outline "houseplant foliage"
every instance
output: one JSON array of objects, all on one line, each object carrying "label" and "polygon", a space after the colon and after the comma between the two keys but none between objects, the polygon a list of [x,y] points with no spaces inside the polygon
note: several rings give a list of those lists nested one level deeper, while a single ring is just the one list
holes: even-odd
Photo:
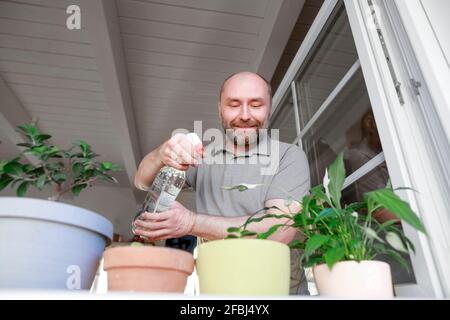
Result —
[{"label": "houseplant foliage", "polygon": [[[37,126],[33,123],[18,126],[17,130],[19,131],[25,140],[25,142],[16,145],[24,149],[19,156],[11,160],[0,160],[0,191],[8,186],[15,187],[17,196],[21,197],[25,195],[30,186],[35,187],[40,190],[49,185],[53,187],[55,194],[48,199],[58,201],[66,192],[71,192],[75,195],[79,195],[82,190],[91,186],[94,181],[98,179],[106,180],[117,183],[117,180],[108,173],[121,170],[119,166],[110,162],[99,162],[94,160],[98,155],[92,151],[91,146],[82,140],[75,144],[70,148],[66,150],[49,143],[50,135],[41,132]],[[38,164],[22,163],[21,159],[24,154],[31,154],[38,160]]]},{"label": "houseplant foliage", "polygon": [[[360,202],[342,204],[342,192],[345,179],[345,170],[343,157],[341,153],[327,170],[322,184],[311,189],[309,194],[301,200],[301,210],[297,212],[284,212],[280,214],[254,214],[240,227],[228,229],[229,234],[228,238],[245,237],[251,236],[260,239],[266,239],[279,229],[283,227],[294,227],[303,235],[304,241],[295,240],[288,245],[292,248],[298,248],[304,250],[300,262],[306,267],[311,267],[325,263],[331,270],[336,263],[342,261],[362,261],[373,260],[380,255],[389,255],[400,263],[404,268],[408,269],[407,263],[400,253],[407,253],[414,250],[413,244],[405,235],[399,225],[400,220],[404,221],[417,230],[425,233],[424,227],[420,220],[407,203],[400,198],[390,186],[366,193]],[[287,223],[273,225],[265,232],[258,234],[248,230],[249,224],[259,222],[267,218],[284,218],[289,219]],[[395,215],[399,219],[380,223],[374,218],[374,214],[380,210],[387,210]],[[257,185],[240,184],[226,189],[242,191],[256,187]],[[294,199],[287,197],[286,206],[290,205]]]}]

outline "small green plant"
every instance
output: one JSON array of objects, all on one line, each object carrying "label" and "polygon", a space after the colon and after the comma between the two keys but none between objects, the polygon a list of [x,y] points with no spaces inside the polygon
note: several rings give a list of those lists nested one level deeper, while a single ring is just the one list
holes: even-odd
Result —
[{"label": "small green plant", "polygon": [[[228,229],[228,238],[236,238],[253,236],[259,239],[266,239],[279,229],[283,227],[297,228],[305,240],[295,240],[288,245],[292,248],[298,248],[303,250],[301,261],[305,267],[326,263],[330,269],[339,261],[353,261],[372,260],[381,255],[390,255],[409,271],[407,263],[400,253],[407,253],[415,250],[413,244],[404,234],[399,225],[400,219],[425,234],[425,229],[417,215],[413,212],[408,203],[399,198],[391,187],[375,190],[364,194],[364,198],[359,202],[343,205],[341,199],[345,176],[345,170],[342,153],[326,170],[323,184],[315,187],[301,201],[301,209],[297,212],[286,212],[278,208],[283,214],[265,214],[255,213],[240,227]],[[247,229],[249,224],[259,222],[266,218],[287,219],[287,223],[273,225],[268,231],[258,234]],[[395,215],[399,219],[380,223],[374,218],[374,214],[380,210],[387,210]],[[256,185],[242,184],[225,189],[243,191],[255,187]],[[290,196],[286,201],[287,208],[293,200]],[[263,211],[273,208],[262,208]]]},{"label": "small green plant", "polygon": [[[75,195],[79,195],[82,190],[91,186],[93,182],[99,179],[105,180],[117,183],[117,180],[108,173],[121,170],[120,166],[109,162],[98,162],[93,159],[99,156],[93,152],[90,145],[84,141],[80,141],[67,150],[62,149],[49,143],[50,135],[41,132],[34,123],[17,126],[17,130],[24,137],[25,142],[16,145],[24,149],[19,156],[11,160],[0,160],[0,191],[8,186],[13,187],[17,187],[16,192],[17,196],[21,197],[25,195],[29,187],[32,186],[40,190],[49,185],[54,186],[54,195],[48,198],[57,202],[66,192],[71,192]],[[37,160],[37,164],[22,163],[21,159],[24,154],[32,154]]]}]

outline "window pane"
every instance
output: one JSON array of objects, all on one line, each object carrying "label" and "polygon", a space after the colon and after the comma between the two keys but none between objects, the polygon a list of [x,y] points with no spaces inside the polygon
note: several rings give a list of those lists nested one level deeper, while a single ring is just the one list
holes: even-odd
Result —
[{"label": "window pane", "polygon": [[296,84],[301,123],[301,127],[303,128],[354,63],[358,60],[357,54],[346,12],[342,6],[334,19],[323,35],[312,56],[297,78]]},{"label": "window pane", "polygon": [[347,169],[347,176],[354,172],[365,163],[382,151],[382,149],[365,84],[362,72],[359,70],[339,94],[328,108],[318,119],[305,135],[302,140],[303,147],[308,157],[310,166],[312,185],[321,184],[326,169],[336,157],[339,153],[344,151],[344,157],[351,158],[351,162]]},{"label": "window pane", "polygon": [[291,90],[288,90],[288,92],[279,106],[279,110],[272,121],[270,128],[273,129],[279,129],[279,140],[283,142],[292,143],[297,136],[297,133],[295,123],[295,116],[292,97]]}]

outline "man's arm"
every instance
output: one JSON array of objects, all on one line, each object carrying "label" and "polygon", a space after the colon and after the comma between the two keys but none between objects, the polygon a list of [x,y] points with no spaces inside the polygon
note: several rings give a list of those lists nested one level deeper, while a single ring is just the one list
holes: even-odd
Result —
[{"label": "man's arm", "polygon": [[[157,213],[146,213],[142,215],[142,219],[135,222],[136,228],[135,233],[146,237],[154,241],[171,238],[181,237],[187,235],[192,235],[204,238],[208,240],[223,239],[228,235],[227,229],[231,227],[239,227],[245,223],[249,216],[233,217],[220,217],[203,214],[197,214],[187,209],[176,201],[169,211]],[[248,230],[259,233],[267,231],[273,224],[290,224],[291,220],[284,218],[280,219],[272,218],[268,218],[257,223],[253,223],[248,226]],[[294,202],[287,208],[283,199],[275,199],[265,202],[267,207],[275,206],[282,210],[270,209],[265,213],[282,214],[289,213],[289,210],[294,213],[300,209],[300,205]],[[293,240],[298,230],[287,227],[282,227],[268,239],[285,243],[288,243]]]},{"label": "man's arm", "polygon": [[177,134],[144,157],[139,166],[135,176],[134,183],[137,188],[143,190],[148,190],[148,188],[152,183],[160,169],[164,166],[167,165],[179,170],[187,170],[190,165],[196,166],[199,162],[195,159],[196,155],[194,147],[184,134]]},{"label": "man's arm", "polygon": [[135,176],[134,183],[137,188],[143,190],[148,190],[148,188],[152,183],[160,169],[165,165],[160,159],[159,154],[159,150],[155,149],[144,157],[139,166]]},{"label": "man's arm", "polygon": [[[208,240],[222,239],[228,236],[227,229],[231,227],[238,227],[244,224],[250,216],[232,217],[220,217],[198,214],[195,218],[195,222],[192,231],[193,235],[204,238]],[[248,230],[258,233],[266,232],[270,227],[276,224],[284,224],[288,225],[292,223],[292,221],[286,218],[268,218],[258,222],[249,224],[247,227]],[[289,213],[289,209],[292,213],[296,213],[300,208],[299,203],[293,204],[288,208],[285,205],[285,201],[281,199],[274,199],[266,202],[266,207],[271,207],[276,206],[282,210],[272,209],[267,210],[265,214],[275,214],[279,215]],[[274,234],[269,237],[269,239],[287,244],[293,240],[298,230],[286,226],[279,229]],[[264,216],[263,212],[260,216]]]}]

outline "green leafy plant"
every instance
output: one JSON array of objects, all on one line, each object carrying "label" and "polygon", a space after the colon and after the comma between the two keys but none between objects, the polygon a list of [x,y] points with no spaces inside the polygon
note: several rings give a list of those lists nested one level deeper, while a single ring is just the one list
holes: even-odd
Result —
[{"label": "green leafy plant", "polygon": [[[255,237],[259,239],[266,239],[282,227],[290,227],[298,229],[304,241],[295,240],[288,245],[292,248],[298,248],[303,250],[301,261],[306,268],[319,264],[326,263],[330,269],[339,261],[353,261],[372,260],[381,255],[390,255],[409,271],[407,263],[400,253],[407,253],[415,250],[413,244],[405,235],[398,224],[402,220],[421,232],[425,233],[425,229],[420,220],[407,203],[397,196],[390,186],[366,193],[360,202],[342,204],[342,192],[345,179],[345,169],[342,154],[327,168],[323,184],[315,187],[301,200],[301,209],[297,212],[286,212],[276,207],[283,214],[262,214],[258,212],[250,216],[242,226],[228,229],[228,238]],[[266,232],[258,233],[247,230],[249,224],[259,222],[267,218],[285,219],[289,222],[272,225]],[[373,216],[381,210],[386,210],[394,214],[398,219],[380,223]],[[225,189],[243,191],[250,189],[247,184],[242,184]],[[286,201],[286,207],[293,200],[290,196]],[[264,211],[272,208],[263,208]]]},{"label": "green leafy plant", "polygon": [[[109,162],[98,162],[93,159],[99,156],[91,150],[91,146],[82,140],[75,144],[69,150],[63,150],[57,146],[49,144],[50,135],[41,132],[34,123],[17,126],[17,130],[24,137],[25,142],[16,145],[24,149],[19,156],[11,160],[0,160],[0,191],[4,189],[8,186],[13,187],[17,187],[16,192],[17,196],[21,197],[25,195],[30,186],[35,187],[40,190],[49,185],[53,186],[55,194],[48,199],[58,201],[66,192],[71,192],[75,195],[79,195],[82,190],[93,185],[91,184],[98,179],[105,180],[117,183],[117,180],[108,173],[121,170],[120,166]],[[21,163],[21,157],[26,154],[30,154],[36,158],[36,164],[32,163]]]}]

